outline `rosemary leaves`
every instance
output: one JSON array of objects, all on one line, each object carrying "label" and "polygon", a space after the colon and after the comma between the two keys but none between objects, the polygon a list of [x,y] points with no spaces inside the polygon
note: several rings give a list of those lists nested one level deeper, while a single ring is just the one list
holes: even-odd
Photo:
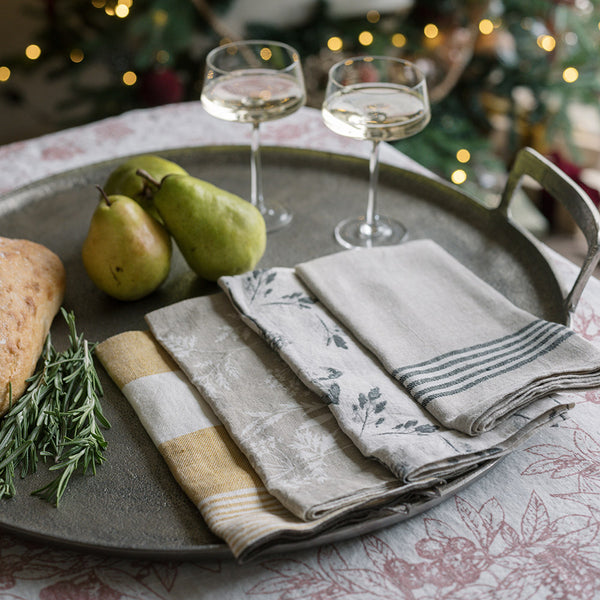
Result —
[{"label": "rosemary leaves", "polygon": [[0,422],[0,499],[12,497],[16,494],[15,481],[17,474],[23,477],[36,471],[39,458],[52,463],[49,469],[58,473],[54,480],[32,493],[58,506],[71,477],[78,469],[84,473],[90,471],[95,474],[97,466],[105,460],[104,453],[107,443],[100,429],[111,427],[103,414],[100,402],[102,388],[95,369],[93,358],[93,348],[76,330],[74,314],[61,309],[69,330],[69,347],[63,352],[58,352],[53,346],[49,334],[46,341],[38,369],[29,380],[27,390],[10,409]]}]

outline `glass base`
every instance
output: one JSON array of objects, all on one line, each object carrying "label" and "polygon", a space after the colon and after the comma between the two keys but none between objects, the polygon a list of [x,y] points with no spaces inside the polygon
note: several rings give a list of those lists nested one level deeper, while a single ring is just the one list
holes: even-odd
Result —
[{"label": "glass base", "polygon": [[365,217],[353,218],[346,219],[338,224],[335,228],[334,233],[336,241],[345,248],[364,248],[399,244],[407,237],[407,229],[399,222],[389,218],[381,216],[376,216],[374,226],[367,225]]},{"label": "glass base", "polygon": [[269,233],[280,229],[288,225],[292,220],[293,214],[282,205],[274,203],[261,211],[266,225],[266,231]]}]

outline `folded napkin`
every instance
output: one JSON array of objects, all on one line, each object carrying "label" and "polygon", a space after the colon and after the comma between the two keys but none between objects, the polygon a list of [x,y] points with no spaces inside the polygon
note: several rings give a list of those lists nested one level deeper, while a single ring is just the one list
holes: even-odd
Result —
[{"label": "folded napkin", "polygon": [[305,385],[325,400],[342,430],[349,436],[364,455],[377,458],[400,479],[407,482],[428,481],[456,476],[469,467],[498,457],[508,452],[536,427],[566,410],[565,402],[553,397],[544,398],[533,407],[527,407],[508,418],[495,429],[476,437],[445,427],[415,401],[404,388],[387,373],[375,356],[358,343],[349,330],[335,320],[331,314],[306,288],[291,269],[275,268],[221,279],[219,283],[229,296],[244,322],[268,342],[292,368]]},{"label": "folded napkin", "polygon": [[518,308],[497,291],[472,273],[433,241],[419,240],[398,246],[369,249],[362,252],[341,252],[299,265],[296,270],[298,275],[329,310],[354,333],[364,346],[373,352],[387,369],[408,391],[414,399],[444,425],[474,435],[490,429],[507,416],[552,392],[598,386],[600,382],[600,353],[588,342],[563,325],[542,320]]},{"label": "folded napkin", "polygon": [[[269,550],[274,544],[311,538],[346,523],[352,518],[359,520],[372,515],[370,507],[350,513],[341,511],[310,522],[303,521],[292,514],[266,490],[260,479],[209,407],[173,361],[148,332],[130,331],[111,337],[97,346],[97,355],[111,377],[132,405],[146,430],[183,490],[197,507],[210,530],[223,539],[241,563]],[[403,505],[396,505],[387,511],[405,511]]]},{"label": "folded napkin", "polygon": [[262,339],[244,325],[224,293],[185,300],[145,315],[155,339],[164,347],[199,391],[251,464],[270,493],[299,518],[309,520],[318,518],[363,504],[407,494],[411,488],[376,461],[364,457],[337,425],[331,413],[319,398],[302,384],[286,364],[267,345]]}]

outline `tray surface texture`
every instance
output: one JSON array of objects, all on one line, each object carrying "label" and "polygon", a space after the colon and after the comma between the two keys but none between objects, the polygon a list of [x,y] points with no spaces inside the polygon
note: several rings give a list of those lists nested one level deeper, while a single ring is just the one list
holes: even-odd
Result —
[{"label": "tray surface texture", "polygon": [[[50,480],[46,469],[17,482],[17,496],[0,504],[0,528],[35,540],[85,550],[95,550],[136,557],[213,559],[231,556],[226,546],[208,530],[198,511],[179,488],[125,398],[98,363],[98,370],[104,389],[103,408],[113,428],[104,432],[109,444],[105,462],[94,476],[74,477],[58,509],[30,495],[31,491]],[[431,238],[522,308],[549,320],[564,322],[561,293],[553,271],[529,238],[495,211],[487,209],[452,186],[382,164],[379,185],[379,212],[399,219],[407,225],[411,238]],[[50,177],[0,197],[0,236],[30,239],[46,245],[60,256],[67,270],[66,309],[74,311],[79,331],[90,341],[101,341],[124,330],[147,329],[143,316],[150,311],[185,298],[220,291],[216,284],[203,281],[191,273],[174,245],[173,267],[167,281],[159,291],[135,303],[121,303],[97,291],[84,271],[79,253],[99,196],[94,184],[103,184],[111,170],[126,159],[121,158]],[[290,226],[268,235],[267,250],[258,267],[286,266],[341,250],[333,238],[333,228],[340,219],[362,213],[366,202],[368,165],[366,160],[306,150],[264,148],[263,157],[265,198],[287,203],[295,215]],[[249,191],[249,149],[241,147],[202,147],[156,152],[182,165],[189,173],[247,198]],[[398,513],[355,523],[312,541],[281,546],[292,549],[361,534],[408,517]],[[489,464],[440,489],[437,497],[415,506],[411,514],[427,509],[488,471]],[[53,342],[59,347],[65,346],[67,331],[60,315],[52,327]]]}]

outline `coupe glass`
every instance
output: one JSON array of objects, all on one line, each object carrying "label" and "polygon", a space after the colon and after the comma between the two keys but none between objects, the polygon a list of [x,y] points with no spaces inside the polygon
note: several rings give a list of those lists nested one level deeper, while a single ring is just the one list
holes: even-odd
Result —
[{"label": "coupe glass", "polygon": [[403,240],[407,232],[403,224],[378,214],[376,202],[379,159],[379,142],[399,140],[420,132],[428,123],[431,115],[425,78],[421,71],[413,64],[401,59],[377,56],[363,56],[340,61],[330,69],[322,113],[325,124],[335,133],[356,139],[373,141],[369,164],[370,177],[366,215],[347,219],[339,223],[335,229],[335,239],[345,248],[367,247],[397,244]]},{"label": "coupe glass", "polygon": [[295,112],[305,103],[306,97],[304,81],[298,52],[289,45],[274,41],[250,40],[225,44],[214,49],[207,55],[201,102],[209,114],[224,120],[252,124],[251,153],[251,201],[260,211],[265,219],[267,231],[273,231],[286,225],[292,220],[292,214],[286,207],[272,203],[266,206],[263,196],[259,125],[263,122],[282,118]]}]

